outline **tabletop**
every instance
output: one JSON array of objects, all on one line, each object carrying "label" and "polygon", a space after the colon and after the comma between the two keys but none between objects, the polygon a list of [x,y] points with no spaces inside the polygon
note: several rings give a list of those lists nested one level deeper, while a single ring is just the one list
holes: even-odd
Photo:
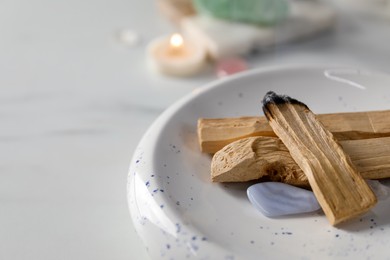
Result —
[{"label": "tabletop", "polygon": [[[153,0],[97,0],[93,1],[3,0],[0,4],[0,116],[1,120],[0,135],[0,201],[0,259],[148,259],[147,251],[135,232],[127,205],[126,192],[127,173],[131,157],[141,137],[151,123],[170,105],[180,98],[209,82],[217,79],[212,67],[201,75],[190,78],[175,78],[163,76],[150,69],[146,57],[146,46],[154,38],[174,32],[176,28],[161,16]],[[347,12],[340,16],[335,29],[311,39],[277,47],[246,57],[250,68],[284,65],[323,64],[329,65],[361,67],[390,72],[390,20]],[[131,46],[123,43],[117,36],[124,30],[131,31],[138,37],[138,43]]]}]

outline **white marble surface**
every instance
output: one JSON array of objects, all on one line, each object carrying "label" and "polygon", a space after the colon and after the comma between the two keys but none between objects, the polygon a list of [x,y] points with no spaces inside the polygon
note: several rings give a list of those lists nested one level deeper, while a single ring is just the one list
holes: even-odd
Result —
[{"label": "white marble surface", "polygon": [[[153,1],[121,0],[52,1],[46,0],[1,0],[0,5],[0,177],[0,259],[147,259],[147,253],[133,228],[126,203],[126,178],[130,158],[141,136],[153,120],[174,101],[205,83],[215,79],[211,71],[193,79],[175,79],[159,76],[148,68],[145,57],[145,46],[152,38],[175,31],[158,13]],[[317,64],[348,65],[390,71],[390,22],[368,18],[355,18],[349,15],[343,17],[335,31],[305,42],[278,47],[247,59],[253,67],[283,64]],[[137,47],[128,48],[116,40],[116,33],[122,29],[131,29],[140,34],[141,42]]]}]

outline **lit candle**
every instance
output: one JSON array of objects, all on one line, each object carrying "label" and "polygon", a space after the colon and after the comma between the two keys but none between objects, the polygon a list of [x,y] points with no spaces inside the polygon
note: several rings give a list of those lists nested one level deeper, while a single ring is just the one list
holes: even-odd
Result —
[{"label": "lit candle", "polygon": [[198,73],[205,66],[206,60],[206,52],[204,48],[192,42],[186,40],[179,34],[174,34],[170,37],[166,37],[154,40],[149,47],[148,53],[154,66],[161,72],[168,75],[177,76],[189,76]]}]

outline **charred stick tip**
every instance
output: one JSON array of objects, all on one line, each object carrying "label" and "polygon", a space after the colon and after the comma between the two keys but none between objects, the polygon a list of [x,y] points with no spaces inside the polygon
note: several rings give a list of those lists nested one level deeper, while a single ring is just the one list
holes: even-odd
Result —
[{"label": "charred stick tip", "polygon": [[308,107],[303,103],[286,95],[279,95],[272,91],[270,91],[266,93],[262,101],[264,107],[271,103],[274,104],[295,104],[302,105],[306,107]]},{"label": "charred stick tip", "polygon": [[269,105],[272,104],[277,105],[290,104],[294,104],[298,105],[303,106],[308,109],[308,107],[303,103],[289,96],[285,95],[279,95],[272,91],[268,91],[265,95],[262,101],[263,105],[263,111],[268,120],[272,118],[272,114],[270,110],[269,109]]}]

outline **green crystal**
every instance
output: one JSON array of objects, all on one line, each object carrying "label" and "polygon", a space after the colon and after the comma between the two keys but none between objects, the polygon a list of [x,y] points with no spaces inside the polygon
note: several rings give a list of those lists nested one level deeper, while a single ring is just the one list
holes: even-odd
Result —
[{"label": "green crystal", "polygon": [[272,25],[284,20],[288,14],[288,4],[287,0],[194,0],[194,4],[197,11],[202,14],[210,15],[216,18],[247,23],[251,23],[263,25]]}]

